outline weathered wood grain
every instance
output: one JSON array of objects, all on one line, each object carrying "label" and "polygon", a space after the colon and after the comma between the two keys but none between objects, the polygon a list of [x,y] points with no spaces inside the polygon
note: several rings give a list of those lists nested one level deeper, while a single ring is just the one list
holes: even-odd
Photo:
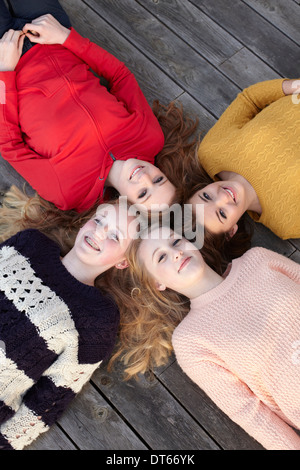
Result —
[{"label": "weathered wood grain", "polygon": [[[299,50],[299,46],[276,28],[246,4],[238,0],[232,0],[225,2],[222,0],[190,0],[193,4],[221,26],[236,39],[257,55],[276,71],[282,75],[293,78],[298,76],[299,72],[298,68]],[[297,14],[298,22],[299,24],[299,17]]]},{"label": "weathered wood grain", "polygon": [[219,448],[186,411],[178,401],[160,384],[154,376],[151,380],[141,376],[140,381],[131,380],[124,383],[123,379],[122,367],[117,367],[113,372],[108,374],[102,369],[98,369],[93,377],[93,381],[101,391],[110,401],[122,416],[130,423],[151,449],[174,449],[178,450],[197,449],[217,450]]},{"label": "weathered wood grain", "polygon": [[138,0],[139,3],[165,25],[212,64],[217,66],[236,53],[241,49],[242,45],[223,29],[219,26],[206,15],[199,10],[187,0],[176,0],[160,1],[154,2],[150,0]]},{"label": "weathered wood grain", "polygon": [[252,239],[252,246],[259,246],[270,249],[284,255],[288,257],[294,252],[295,248],[288,240],[283,240],[278,237],[266,227],[259,223],[255,223],[255,228],[254,235]]},{"label": "weathered wood grain", "polygon": [[82,392],[78,394],[70,406],[58,421],[60,425],[70,437],[79,449],[84,450],[146,450],[147,448],[134,432],[118,414],[114,410],[106,400],[93,388],[91,384],[87,384]]},{"label": "weathered wood grain", "polygon": [[199,423],[209,434],[213,439],[221,445],[223,449],[228,450],[254,450],[263,449],[261,445],[254,440],[237,425],[230,420],[207,396],[197,385],[190,380],[180,368],[176,361],[159,374],[159,379],[172,393],[180,402],[185,408]]},{"label": "weathered wood grain", "polygon": [[300,32],[299,28],[300,10],[299,6],[294,1],[288,0],[244,0],[245,3],[250,6],[276,27],[299,45],[300,43]]},{"label": "weathered wood grain", "polygon": [[175,82],[215,116],[219,116],[230,102],[234,99],[239,89],[221,73],[187,45],[183,40],[167,28],[144,8],[132,0],[124,0],[120,3],[116,0],[89,0],[89,5],[102,17],[108,21],[129,40],[132,44],[161,69]]},{"label": "weathered wood grain", "polygon": [[167,75],[150,61],[120,33],[93,10],[86,5],[80,0],[62,0],[61,4],[67,12],[72,22],[73,27],[81,34],[102,47],[124,62],[129,69],[134,73],[141,88],[149,103],[152,104],[153,100],[158,99],[165,104],[177,98],[184,90],[171,80]]},{"label": "weathered wood grain", "polygon": [[29,446],[24,449],[26,450],[77,450],[77,448],[70,440],[55,423],[50,429],[50,430],[43,434],[35,441]]},{"label": "weathered wood grain", "polygon": [[187,43],[209,62],[222,72],[233,82],[240,88],[246,87],[253,83],[264,80],[275,78],[279,76],[271,68],[245,47],[231,36],[222,28],[215,23],[204,13],[193,5],[187,0],[174,0],[154,2],[149,0],[139,0],[139,2],[177,35]]}]

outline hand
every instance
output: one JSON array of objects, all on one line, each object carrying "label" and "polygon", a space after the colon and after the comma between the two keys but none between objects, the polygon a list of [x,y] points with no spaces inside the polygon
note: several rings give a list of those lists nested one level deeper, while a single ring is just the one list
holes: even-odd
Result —
[{"label": "hand", "polygon": [[284,80],[282,84],[282,89],[285,95],[298,94],[300,93],[300,80]]},{"label": "hand", "polygon": [[16,31],[12,30],[7,31],[0,40],[0,71],[13,71],[15,68],[21,56],[25,35],[20,31]]},{"label": "hand", "polygon": [[30,40],[32,42],[42,44],[63,44],[69,35],[70,34],[70,30],[61,25],[52,15],[46,14],[32,21],[32,23],[28,23],[23,27],[23,31]]}]

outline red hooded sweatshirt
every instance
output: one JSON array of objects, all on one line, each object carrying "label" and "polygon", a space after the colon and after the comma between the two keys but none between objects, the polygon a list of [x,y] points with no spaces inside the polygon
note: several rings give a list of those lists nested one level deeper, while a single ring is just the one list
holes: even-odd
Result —
[{"label": "red hooded sweatshirt", "polygon": [[[75,209],[80,212],[87,209],[103,196],[104,183],[115,159],[125,160],[135,158],[154,163],[154,158],[163,147],[164,137],[158,122],[138,85],[134,76],[123,63],[97,45],[82,37],[72,28],[69,36],[63,45],[34,45],[20,60],[14,72],[0,72],[1,89],[6,91],[0,95],[0,150],[2,155],[30,184],[43,198],[52,202],[61,209]],[[89,69],[108,80],[110,91],[99,83],[99,79]]]}]

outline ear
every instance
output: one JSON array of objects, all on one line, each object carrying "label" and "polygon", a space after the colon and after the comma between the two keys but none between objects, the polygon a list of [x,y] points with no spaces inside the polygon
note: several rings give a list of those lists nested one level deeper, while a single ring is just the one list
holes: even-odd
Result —
[{"label": "ear", "polygon": [[166,285],[162,284],[157,281],[155,281],[155,286],[158,290],[162,291],[166,289]]},{"label": "ear", "polygon": [[124,269],[128,267],[129,265],[127,260],[125,259],[115,265],[116,268],[119,269]]},{"label": "ear", "polygon": [[227,238],[229,239],[233,237],[237,231],[238,230],[238,226],[236,223],[230,230],[227,234]]}]

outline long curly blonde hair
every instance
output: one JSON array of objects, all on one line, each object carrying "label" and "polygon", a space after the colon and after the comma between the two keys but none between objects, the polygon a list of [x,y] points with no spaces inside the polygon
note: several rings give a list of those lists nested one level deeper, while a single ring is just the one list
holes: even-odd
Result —
[{"label": "long curly blonde hair", "polygon": [[127,253],[127,259],[129,263],[129,269],[122,271],[121,285],[114,284],[114,288],[123,288],[123,298],[120,306],[121,318],[119,339],[116,350],[109,363],[110,368],[118,358],[125,365],[125,380],[152,370],[156,367],[166,364],[173,350],[171,339],[175,328],[187,314],[190,308],[190,302],[188,298],[170,289],[162,292],[155,287],[154,279],[148,272],[147,268],[139,258],[139,249],[142,239],[138,238],[132,242]]}]

